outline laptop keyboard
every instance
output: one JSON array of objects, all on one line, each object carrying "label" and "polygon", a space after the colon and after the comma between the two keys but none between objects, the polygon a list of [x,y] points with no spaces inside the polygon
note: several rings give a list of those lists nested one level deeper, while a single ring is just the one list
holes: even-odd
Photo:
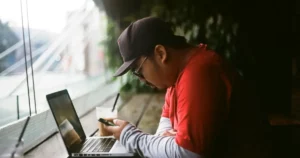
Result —
[{"label": "laptop keyboard", "polygon": [[92,152],[109,152],[112,147],[114,144],[116,140],[117,139],[111,138],[90,138],[92,139],[88,139],[84,144],[83,147],[80,152],[85,152],[83,153]]}]

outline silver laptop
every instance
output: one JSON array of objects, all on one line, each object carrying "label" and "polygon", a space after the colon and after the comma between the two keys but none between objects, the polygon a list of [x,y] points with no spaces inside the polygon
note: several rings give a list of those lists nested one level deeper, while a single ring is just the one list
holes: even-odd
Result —
[{"label": "silver laptop", "polygon": [[69,155],[69,157],[133,157],[135,153],[130,153],[115,139],[111,136],[103,137],[86,137],[83,129],[70,97],[67,90],[63,90],[47,95],[46,97],[49,105],[52,112],[61,135]]}]

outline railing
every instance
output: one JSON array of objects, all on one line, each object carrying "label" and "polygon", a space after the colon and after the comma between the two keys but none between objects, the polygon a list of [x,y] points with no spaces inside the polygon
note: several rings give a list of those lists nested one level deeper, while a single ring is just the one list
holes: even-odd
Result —
[{"label": "railing", "polygon": [[[34,73],[34,78],[37,85],[40,81],[39,76],[45,74],[50,74],[53,72],[48,72],[55,62],[58,55],[62,54],[70,42],[70,38],[76,37],[76,27],[81,26],[87,23],[92,23],[95,21],[87,21],[90,16],[97,8],[86,9],[83,7],[82,9],[73,15],[61,34],[52,42],[44,45],[32,52],[32,58],[36,58],[33,63],[32,67],[28,64],[27,70],[28,74],[23,73],[18,75],[19,79],[15,81],[14,86],[7,90],[5,98],[0,98],[0,127],[7,123],[15,121],[25,116],[34,112],[41,112],[47,110],[48,108],[45,98],[45,95],[52,92],[63,89],[69,89],[73,96],[77,97],[83,95],[91,90],[91,89],[96,87],[105,82],[105,75],[94,78],[86,78],[76,81],[76,83],[69,83],[64,85],[60,84],[49,88],[42,88],[36,87],[36,101],[37,107],[29,105],[28,101],[33,98],[28,96],[34,96],[33,85],[26,85],[26,78],[31,76],[32,69]],[[0,73],[0,77],[5,76],[9,76],[15,70],[19,68],[31,60],[28,56],[25,62],[24,58],[16,62]],[[14,51],[23,47],[23,43],[28,43],[29,39],[25,39],[25,42],[20,41],[0,54],[0,60]],[[82,78],[82,74],[75,74],[64,72],[62,74],[56,72],[55,75],[62,76],[71,75],[66,78]],[[83,38],[88,40],[92,34],[91,29],[84,34]],[[29,87],[29,93],[25,91],[27,86]],[[37,36],[36,34],[32,39]]]},{"label": "railing", "polygon": [[[54,59],[57,55],[63,51],[68,43],[67,43],[68,38],[72,38],[72,36],[76,36],[76,32],[74,32],[77,26],[81,24],[86,18],[90,13],[91,12],[87,12],[83,14],[82,13],[78,13],[74,16],[61,35],[47,48],[45,48],[49,45],[44,46],[37,50],[33,52],[33,57],[37,56],[37,55],[41,54],[41,56],[34,62],[32,67],[34,72],[40,68],[42,67],[42,71],[44,71],[48,69],[54,61]],[[3,71],[0,75],[6,75],[10,72],[22,65],[25,64],[21,62],[25,60],[26,59],[21,59],[21,60],[10,67]],[[24,84],[26,80],[26,76],[25,72],[20,76],[24,76],[23,78],[9,94],[9,96],[11,95]],[[27,72],[28,70],[28,75],[31,75],[31,66],[29,66]],[[27,61],[31,60],[27,57]]]},{"label": "railing", "polygon": [[[13,122],[19,119],[29,115],[30,112],[36,111],[39,113],[49,109],[47,101],[45,96],[50,93],[64,89],[68,89],[69,92],[73,99],[74,98],[78,98],[87,94],[93,91],[99,87],[104,86],[106,83],[105,75],[101,75],[101,76],[90,78],[82,78],[77,81],[72,82],[68,84],[59,85],[54,87],[39,89],[37,95],[36,93],[37,103],[37,109],[33,109],[35,108],[33,106],[29,107],[28,102],[27,94],[25,93],[16,95],[12,95],[12,96],[0,99],[0,127],[10,122]],[[32,97],[33,93],[33,92],[29,93]],[[68,76],[70,77],[74,77],[75,75],[73,76]]]},{"label": "railing", "polygon": [[[112,74],[108,73],[104,73],[94,77],[89,77],[81,73],[74,73],[59,71],[49,71],[57,61],[55,60],[56,56],[63,54],[70,41],[69,39],[76,37],[76,27],[89,23],[94,24],[94,19],[89,19],[89,18],[97,8],[86,9],[84,6],[79,12],[74,14],[62,32],[57,38],[35,50],[32,50],[32,59],[28,56],[25,62],[24,58],[14,63],[0,73],[0,78],[9,80],[15,77],[14,81],[7,82],[6,91],[0,95],[0,141],[8,137],[16,138],[20,134],[20,130],[24,122],[24,117],[32,113],[31,118],[24,136],[25,143],[24,145],[25,151],[30,149],[51,135],[57,130],[45,96],[50,93],[64,89],[68,89],[73,103],[78,115],[82,116],[109,97],[117,93],[121,83],[115,82],[107,83],[106,79],[111,77]],[[4,59],[8,55],[18,49],[22,48],[26,44],[30,43],[28,39],[23,39],[26,41],[21,41],[5,51],[0,56],[0,60]],[[30,78],[32,72],[34,72],[36,103],[37,106],[29,106],[29,100],[34,98],[29,96],[34,96],[33,85],[25,84],[26,78]],[[24,66],[26,63],[29,67],[27,68],[28,74],[23,71],[21,75],[12,76],[16,70]],[[84,32],[84,40],[89,41],[92,34],[91,30]],[[46,76],[48,80],[52,74],[53,79],[44,84]],[[33,60],[32,66],[28,63]],[[29,95],[27,91],[27,85],[29,89]],[[101,41],[91,41],[97,43]],[[39,84],[44,85],[39,87]],[[61,61],[57,64],[60,65]]]}]

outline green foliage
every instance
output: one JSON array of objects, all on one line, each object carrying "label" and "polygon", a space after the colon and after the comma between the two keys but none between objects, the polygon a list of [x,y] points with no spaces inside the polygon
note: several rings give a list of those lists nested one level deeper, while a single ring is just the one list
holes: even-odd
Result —
[{"label": "green foliage", "polygon": [[9,23],[2,23],[1,19],[0,21],[0,53],[4,51],[8,48],[14,44],[18,42],[18,38],[11,29],[8,24]]},{"label": "green foliage", "polygon": [[107,20],[107,28],[106,33],[107,31],[107,36],[106,40],[102,41],[100,44],[104,46],[105,60],[105,66],[110,69],[109,70],[113,72],[117,70],[117,69],[122,63],[122,59],[119,53],[119,50],[117,44],[117,39],[120,33],[120,31],[116,23],[109,18]]},{"label": "green foliage", "polygon": [[[117,43],[117,39],[120,33],[120,30],[115,22],[109,18],[108,17],[107,24],[107,39],[101,42],[100,44],[104,46],[105,50],[105,65],[108,71],[112,73],[114,73],[120,66],[123,62],[119,52],[119,49]],[[130,73],[129,73],[117,78],[112,78],[112,80],[117,80],[122,83],[121,91],[124,92],[138,93],[141,92],[155,92],[158,90],[154,90],[138,80],[138,78]]]},{"label": "green foliage", "polygon": [[[3,23],[0,19],[0,54],[7,49],[18,42],[18,38],[10,27],[8,23]],[[14,52],[9,55],[8,55],[4,58],[0,59],[0,72],[1,72],[7,68],[7,64],[8,66],[10,61],[11,63],[11,60],[14,60]]]},{"label": "green foliage", "polygon": [[[152,1],[146,0],[142,0],[141,3],[140,8],[130,12],[126,15],[121,15],[118,21],[120,25],[116,25],[113,21],[108,27],[108,34],[112,40],[107,43],[111,50],[107,51],[108,57],[108,63],[109,67],[115,70],[122,63],[121,58],[117,57],[118,51],[116,43],[116,39],[120,32],[124,28],[120,28],[116,33],[112,27],[128,26],[130,23],[147,16],[153,16],[160,17],[170,23],[175,34],[183,36],[187,39],[189,43],[194,44],[204,43],[231,62],[243,74],[243,67],[238,64],[243,63],[245,58],[241,58],[242,54],[238,53],[236,48],[238,36],[239,23],[233,19],[233,17],[228,15],[222,8],[230,7],[220,3],[217,5],[207,1],[200,2],[191,0],[184,1],[174,0],[175,1],[161,0]],[[149,91],[151,90],[130,75],[121,79],[124,84],[122,88],[123,91],[133,91],[137,92],[142,91]],[[213,11],[210,8],[218,8]],[[247,60],[252,59],[251,57],[247,57]],[[252,63],[255,61],[250,61],[250,65]],[[113,6],[105,6],[108,7],[115,7]]]}]

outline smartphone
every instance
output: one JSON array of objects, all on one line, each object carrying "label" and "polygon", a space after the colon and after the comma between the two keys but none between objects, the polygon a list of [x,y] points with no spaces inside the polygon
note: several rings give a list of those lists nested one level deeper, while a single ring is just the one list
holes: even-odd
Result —
[{"label": "smartphone", "polygon": [[117,126],[115,124],[102,118],[98,118],[100,119],[98,121],[106,125],[107,126]]}]

